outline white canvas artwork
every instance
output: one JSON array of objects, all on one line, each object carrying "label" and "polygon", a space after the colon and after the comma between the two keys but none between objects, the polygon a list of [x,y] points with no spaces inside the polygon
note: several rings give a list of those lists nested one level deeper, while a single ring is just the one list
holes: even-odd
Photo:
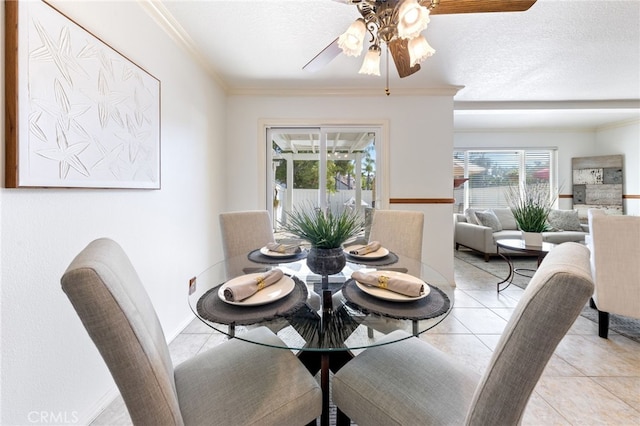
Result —
[{"label": "white canvas artwork", "polygon": [[160,189],[160,81],[44,2],[18,2],[18,130],[17,141],[18,167],[17,186],[36,187],[72,187],[137,188]]}]

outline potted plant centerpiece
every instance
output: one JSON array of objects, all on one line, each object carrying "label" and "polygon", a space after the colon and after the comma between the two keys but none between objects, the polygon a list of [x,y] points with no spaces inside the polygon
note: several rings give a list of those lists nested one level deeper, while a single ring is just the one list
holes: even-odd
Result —
[{"label": "potted plant centerpiece", "polygon": [[523,239],[526,245],[539,247],[542,246],[542,232],[549,230],[548,217],[554,203],[558,195],[551,192],[548,184],[544,183],[537,183],[529,184],[525,183],[515,186],[510,186],[506,191],[505,196],[517,224],[523,235]]},{"label": "potted plant centerpiece", "polygon": [[363,229],[363,221],[356,212],[346,209],[341,213],[335,213],[330,210],[325,212],[318,208],[311,206],[305,209],[295,209],[287,214],[288,218],[287,223],[283,225],[283,230],[309,242],[311,246],[307,259],[307,265],[312,272],[321,275],[331,275],[339,272],[344,268],[346,261],[342,246],[344,242],[358,234]]}]

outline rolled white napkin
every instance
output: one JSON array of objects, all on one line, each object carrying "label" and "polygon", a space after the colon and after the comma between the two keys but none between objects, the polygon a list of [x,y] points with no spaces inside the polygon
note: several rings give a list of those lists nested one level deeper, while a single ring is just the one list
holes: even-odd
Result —
[{"label": "rolled white napkin", "polygon": [[285,254],[296,254],[301,252],[301,249],[299,245],[290,245],[273,242],[271,242],[266,245],[266,248],[270,251]]},{"label": "rolled white napkin", "polygon": [[424,284],[422,284],[396,277],[387,276],[383,274],[368,274],[357,271],[352,273],[351,278],[363,284],[374,287],[385,289],[408,296],[415,297],[420,296],[424,291]]},{"label": "rolled white napkin", "polygon": [[282,270],[278,269],[274,269],[257,276],[243,276],[242,279],[237,279],[235,284],[225,287],[224,296],[226,300],[236,302],[241,301],[251,296],[262,289],[278,282],[284,275]]},{"label": "rolled white napkin", "polygon": [[377,241],[374,241],[370,242],[366,245],[358,249],[350,250],[349,252],[350,254],[359,255],[364,255],[373,252],[377,251],[381,246],[381,244]]}]

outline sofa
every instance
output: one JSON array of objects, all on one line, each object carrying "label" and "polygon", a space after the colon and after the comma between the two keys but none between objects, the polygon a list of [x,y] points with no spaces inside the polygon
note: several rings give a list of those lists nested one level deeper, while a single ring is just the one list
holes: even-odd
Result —
[{"label": "sofa", "polygon": [[[490,261],[490,256],[497,254],[497,248],[496,241],[502,239],[521,239],[521,234],[510,208],[494,208],[492,209],[466,209],[464,214],[454,213],[454,241],[456,251],[462,246],[483,254],[486,262]],[[555,209],[550,212],[548,220],[550,230],[543,233],[543,241],[557,244],[567,242],[583,242],[589,231],[589,225],[580,223],[577,211],[573,210],[559,210]]]}]

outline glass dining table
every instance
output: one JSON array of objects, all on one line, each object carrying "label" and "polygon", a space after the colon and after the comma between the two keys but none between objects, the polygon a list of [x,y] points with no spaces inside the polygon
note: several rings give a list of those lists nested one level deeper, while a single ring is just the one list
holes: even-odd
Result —
[{"label": "glass dining table", "polygon": [[[267,256],[259,248],[243,256],[220,261],[189,280],[189,305],[196,317],[215,330],[228,336],[255,344],[263,344],[252,340],[245,332],[259,326],[266,326],[279,336],[283,344],[277,348],[293,351],[313,375],[319,373],[323,397],[322,425],[329,425],[329,387],[330,371],[334,373],[362,350],[396,342],[381,339],[392,330],[404,330],[414,336],[420,335],[443,321],[453,306],[454,288],[441,274],[427,264],[391,253],[380,259],[359,259],[347,255],[346,265],[339,274],[320,276],[310,271],[305,262],[306,250],[291,256]],[[366,286],[352,279],[351,274],[356,271],[412,279],[425,283],[423,293],[415,298],[377,288]],[[224,293],[226,287],[251,274],[259,276],[275,268],[282,270],[284,278],[239,302],[228,301]]]}]

